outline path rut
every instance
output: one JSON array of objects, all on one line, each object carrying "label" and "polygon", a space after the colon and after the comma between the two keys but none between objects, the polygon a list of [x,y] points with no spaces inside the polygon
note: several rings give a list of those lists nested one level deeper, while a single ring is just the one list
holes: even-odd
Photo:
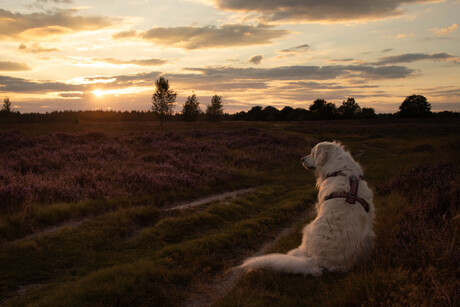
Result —
[{"label": "path rut", "polygon": [[[182,210],[195,207],[204,205],[212,202],[219,201],[230,200],[235,198],[240,195],[248,193],[253,191],[258,187],[252,187],[219,194],[213,195],[195,200],[191,202],[179,204],[174,204],[161,209],[164,211]],[[71,228],[76,227],[82,224],[86,221],[93,219],[101,215],[93,215],[79,220],[71,220],[56,226],[49,227],[39,231],[18,239],[12,241],[8,241],[3,244],[4,246],[8,244],[13,244],[23,240],[29,239],[51,234],[56,232],[65,228]]]}]

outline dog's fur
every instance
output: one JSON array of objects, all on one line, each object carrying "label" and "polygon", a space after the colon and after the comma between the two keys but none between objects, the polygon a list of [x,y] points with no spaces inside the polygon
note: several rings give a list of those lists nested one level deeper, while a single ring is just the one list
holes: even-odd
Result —
[{"label": "dog's fur", "polygon": [[[363,174],[361,167],[352,157],[349,152],[345,151],[341,144],[336,142],[320,142],[312,149],[311,154],[302,159],[302,164],[307,168],[316,170],[318,194],[318,201],[316,205],[317,217],[303,228],[303,236],[301,245],[285,254],[271,254],[247,259],[239,268],[248,271],[260,268],[270,268],[276,271],[297,274],[311,274],[318,277],[325,270],[333,272],[346,272],[354,265],[363,261],[369,257],[372,249],[374,237],[373,226],[374,215],[373,196],[364,179],[359,181],[358,196],[369,203],[369,213],[357,202],[353,204],[347,203],[345,198],[336,198],[325,200],[327,196],[335,192],[350,192],[349,176],[360,178]],[[328,177],[328,175],[338,171],[345,175]]]}]

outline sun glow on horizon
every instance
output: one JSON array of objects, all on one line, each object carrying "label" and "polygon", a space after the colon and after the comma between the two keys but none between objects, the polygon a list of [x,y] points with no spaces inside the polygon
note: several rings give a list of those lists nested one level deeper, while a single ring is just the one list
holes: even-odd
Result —
[{"label": "sun glow on horizon", "polygon": [[119,95],[132,94],[141,93],[139,92],[145,91],[145,89],[140,87],[132,87],[128,88],[114,89],[106,90],[96,89],[90,92],[93,94],[97,97],[101,97],[107,95],[113,95],[118,97]]},{"label": "sun glow on horizon", "polygon": [[104,95],[105,93],[106,92],[98,89],[95,90],[90,93],[93,93],[96,97],[100,97]]}]

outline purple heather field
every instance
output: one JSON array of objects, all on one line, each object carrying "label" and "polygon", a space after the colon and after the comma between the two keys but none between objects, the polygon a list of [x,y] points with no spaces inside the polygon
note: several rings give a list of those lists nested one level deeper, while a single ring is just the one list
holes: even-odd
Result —
[{"label": "purple heather field", "polygon": [[85,199],[107,199],[117,197],[138,197],[142,195],[149,195],[163,191],[173,191],[209,185],[218,185],[238,178],[243,170],[259,170],[265,167],[278,167],[293,159],[298,159],[305,144],[302,138],[265,132],[251,128],[217,132],[200,130],[180,132],[138,132],[111,134],[99,132],[75,133],[51,133],[35,136],[29,135],[19,131],[5,131],[0,133],[0,153],[2,157],[0,168],[0,212],[15,212],[29,208],[33,205],[60,202],[74,202]]}]

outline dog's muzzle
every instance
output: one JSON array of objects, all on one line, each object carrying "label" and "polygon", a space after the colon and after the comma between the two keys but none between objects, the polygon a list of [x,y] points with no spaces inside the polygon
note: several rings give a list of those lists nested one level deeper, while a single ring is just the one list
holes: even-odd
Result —
[{"label": "dog's muzzle", "polygon": [[301,161],[302,161],[302,165],[306,168],[311,170],[315,169],[315,163],[314,159],[310,156],[306,156],[304,157],[303,157]]}]

